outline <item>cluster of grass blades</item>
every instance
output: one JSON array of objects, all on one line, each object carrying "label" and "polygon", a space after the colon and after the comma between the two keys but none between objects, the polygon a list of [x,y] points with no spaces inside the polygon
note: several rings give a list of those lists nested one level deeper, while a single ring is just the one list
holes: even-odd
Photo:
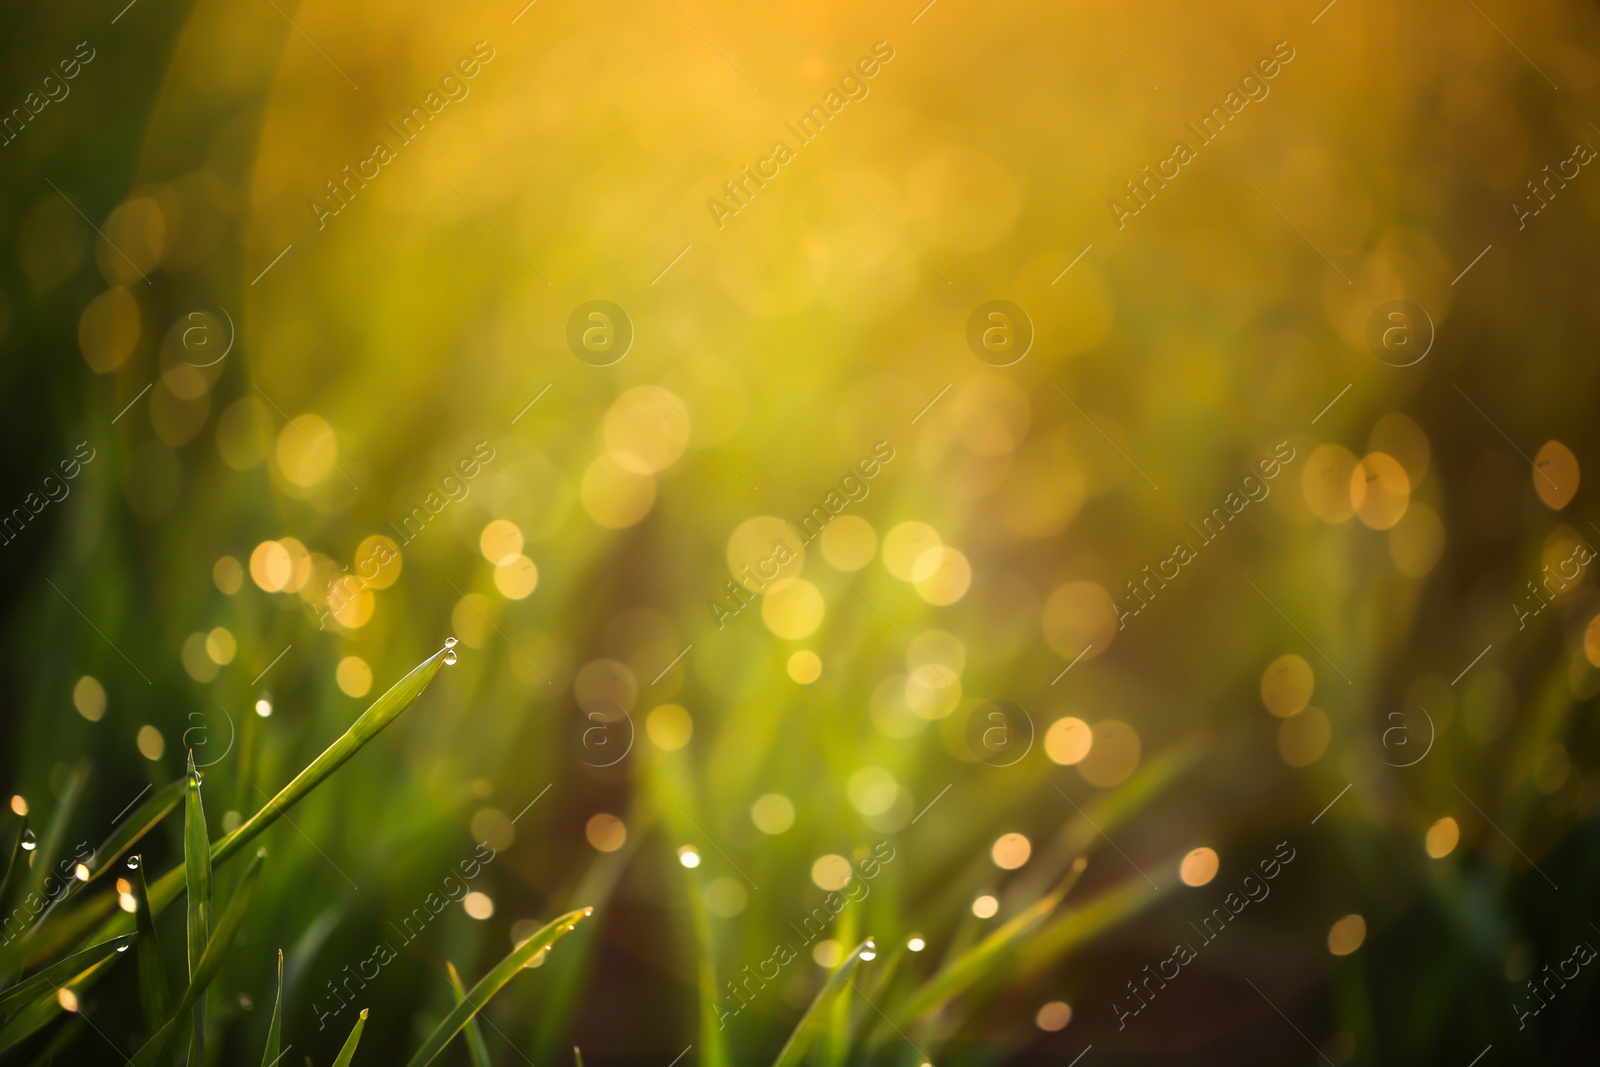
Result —
[{"label": "cluster of grass blades", "polygon": [[[134,949],[142,1014],[148,1038],[128,1062],[133,1067],[204,1062],[205,994],[232,948],[258,884],[266,852],[258,847],[224,904],[214,912],[215,871],[337,770],[420,696],[451,654],[447,648],[425,660],[374,702],[346,731],[245,822],[213,843],[206,832],[201,777],[190,754],[186,775],[157,791],[120,825],[87,863],[79,865],[69,886],[43,907],[28,930],[0,947],[0,1056],[78,1006],[78,1000],[130,947]],[[558,917],[509,954],[468,991],[451,965],[448,973],[457,998],[454,1008],[422,1043],[408,1067],[430,1064],[463,1031],[474,1067],[488,1067],[488,1056],[476,1015],[537,953],[547,950],[593,911],[587,908]],[[141,856],[130,856],[123,865],[128,892],[89,894],[86,890],[183,801],[184,862],[148,884]],[[33,871],[49,869],[81,776],[68,790],[46,841],[43,864],[27,862],[36,840],[23,816],[0,887],[0,905],[6,908],[35,889]],[[186,898],[186,964],[180,989],[172,984],[156,938],[155,920],[180,894]],[[283,1057],[283,954],[278,952],[277,994],[261,1064],[271,1067]],[[350,1067],[369,1012],[363,1008],[334,1065]],[[83,1018],[75,1015],[47,1053],[71,1042]]]},{"label": "cluster of grass blades", "polygon": [[[418,698],[446,660],[443,651],[427,659],[374,702],[347,730],[246,821],[214,842],[206,832],[202,778],[190,758],[186,775],[152,793],[42,909],[28,930],[0,947],[0,1056],[68,1013],[46,1052],[49,1056],[83,1038],[77,998],[132,949],[146,1041],[128,1061],[133,1067],[204,1063],[206,1035],[205,996],[233,946],[261,876],[266,850],[256,848],[222,900],[217,873],[292,806],[314,790]],[[1135,816],[1193,764],[1196,752],[1182,747],[1152,760],[1132,780],[1086,804],[1039,853],[1052,857],[1039,872],[1054,880],[1021,889],[1038,895],[1005,923],[975,942],[954,938],[943,958],[924,969],[900,947],[876,965],[864,965],[881,954],[872,938],[861,939],[850,917],[832,935],[856,948],[837,964],[776,1055],[773,1067],[797,1067],[808,1062],[835,1067],[858,1053],[890,1061],[933,1058],[1007,986],[1047,971],[1087,941],[1150,905],[1162,891],[1133,877],[1090,900],[1065,904],[1088,863],[1085,855],[1103,831]],[[473,1067],[488,1067],[491,1061],[478,1016],[486,1004],[540,953],[546,951],[594,910],[586,908],[559,917],[528,938],[470,988],[447,963],[454,1006],[420,1044],[406,1067],[429,1065],[460,1036]],[[724,1067],[735,1059],[714,1018],[715,967],[709,926],[697,908],[703,1005],[698,1060],[707,1067]],[[0,889],[0,905],[8,906],[36,883],[29,849],[51,861],[66,818],[58,810],[44,842],[36,842],[23,816]],[[182,805],[184,862],[151,881],[134,845]],[[185,898],[186,952],[181,970],[161,956],[156,921],[180,897]],[[272,1067],[285,1057],[283,991],[284,956],[279,951],[274,1005],[260,1064]],[[353,1064],[368,1017],[363,1008],[337,1056],[335,1067]],[[112,867],[120,868],[117,892],[95,892],[96,883]],[[82,775],[64,792],[63,809],[75,798]]]}]

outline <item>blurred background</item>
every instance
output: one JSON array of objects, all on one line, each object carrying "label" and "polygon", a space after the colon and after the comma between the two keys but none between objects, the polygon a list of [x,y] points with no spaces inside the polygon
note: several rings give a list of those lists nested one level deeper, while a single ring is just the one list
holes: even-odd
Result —
[{"label": "blurred background", "polygon": [[[380,738],[270,831],[262,891],[210,999],[211,1062],[256,1062],[271,1013],[276,949],[285,950],[285,1044],[329,1063],[363,1006],[373,1014],[358,1062],[402,1062],[452,1005],[446,962],[472,981],[554,914],[592,904],[597,912],[486,1011],[493,1062],[690,1063],[769,1063],[834,967],[873,936],[813,1063],[1569,1063],[1595,1043],[1596,969],[1568,962],[1600,940],[1595,816],[1600,599],[1587,565],[1600,532],[1580,472],[1595,450],[1595,236],[1600,68],[1595,10],[1576,3],[1195,5],[736,4],[710,0],[348,5],[113,3],[13,10],[0,82],[0,372],[5,392],[0,774],[51,857],[98,845],[140,790],[174,779],[193,749],[215,838],[256,810],[380,694],[454,635],[459,660]],[[94,1061],[143,1042],[133,968],[122,966],[11,1056]],[[141,846],[154,871],[182,861],[177,818]],[[340,986],[383,945],[395,954],[371,981]],[[963,955],[1019,917],[1026,935]],[[1059,905],[1048,899],[1081,856],[1089,864]]]}]

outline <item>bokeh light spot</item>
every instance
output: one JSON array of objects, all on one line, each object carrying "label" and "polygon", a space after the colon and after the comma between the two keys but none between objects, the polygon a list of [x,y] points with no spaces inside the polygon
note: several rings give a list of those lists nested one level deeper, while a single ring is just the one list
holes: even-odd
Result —
[{"label": "bokeh light spot", "polygon": [[1333,955],[1340,956],[1348,955],[1360,948],[1366,937],[1366,922],[1361,914],[1350,914],[1336,921],[1329,930],[1327,941],[1329,950]]},{"label": "bokeh light spot", "polygon": [[1219,858],[1215,850],[1208,847],[1198,847],[1187,853],[1180,864],[1180,878],[1185,885],[1193,887],[1205,886],[1213,880],[1219,870]]},{"label": "bokeh light spot", "polygon": [[1031,855],[1031,844],[1028,838],[1021,833],[1012,832],[1003,835],[996,840],[991,848],[991,859],[996,866],[1005,870],[1015,870],[1026,864]]},{"label": "bokeh light spot", "polygon": [[1092,730],[1084,720],[1069,716],[1056,720],[1047,730],[1045,738],[1045,750],[1049,759],[1060,765],[1073,765],[1079,763],[1090,751],[1093,740]]},{"label": "bokeh light spot", "polygon": [[791,828],[795,822],[796,814],[793,803],[784,794],[770,793],[758,798],[752,805],[750,814],[753,823],[761,832],[772,835],[782,834]]},{"label": "bokeh light spot", "polygon": [[1263,672],[1260,681],[1260,691],[1263,704],[1270,713],[1279,717],[1292,716],[1308,705],[1314,692],[1314,674],[1308,662],[1296,654],[1285,654],[1272,661]]},{"label": "bokeh light spot", "polygon": [[620,818],[608,813],[599,813],[589,819],[585,828],[585,834],[588,841],[596,850],[608,853],[617,851],[624,845],[627,835],[626,827]]},{"label": "bokeh light spot", "polygon": [[792,680],[800,684],[810,684],[819,678],[822,668],[821,658],[812,650],[801,650],[794,653],[789,659],[787,665],[787,673]]},{"label": "bokeh light spot", "polygon": [[1459,826],[1453,818],[1446,816],[1435,821],[1428,829],[1425,836],[1425,850],[1431,858],[1438,859],[1449,855],[1457,846],[1460,837]]},{"label": "bokeh light spot", "polygon": [[359,656],[348,656],[341,659],[336,669],[336,680],[340,690],[350,697],[358,698],[366,695],[370,690],[372,683],[372,672],[366,661]]}]

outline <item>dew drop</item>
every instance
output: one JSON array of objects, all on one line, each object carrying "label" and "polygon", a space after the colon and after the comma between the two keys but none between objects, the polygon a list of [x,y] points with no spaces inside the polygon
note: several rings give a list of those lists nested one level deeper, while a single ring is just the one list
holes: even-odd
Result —
[{"label": "dew drop", "polygon": [[457,643],[457,639],[452,636],[446,639],[445,644],[446,649],[451,649],[455,647]]},{"label": "dew drop", "polygon": [[457,654],[454,649],[447,649],[443,658],[444,665],[454,665],[457,661]]},{"label": "dew drop", "polygon": [[22,837],[21,846],[23,850],[31,852],[35,850],[37,846],[36,837],[32,830],[25,830]]},{"label": "dew drop", "polygon": [[191,771],[188,775],[188,785],[192,788],[198,788],[201,784],[201,777],[198,771]]},{"label": "dew drop", "polygon": [[264,718],[271,716],[273,709],[271,700],[264,696],[255,702],[255,710],[258,716]]},{"label": "dew drop", "polygon": [[138,870],[140,866],[140,856],[136,855],[128,856],[126,863],[127,870]]},{"label": "dew drop", "polygon": [[127,951],[129,946],[125,944],[117,947],[116,951],[120,953]]}]

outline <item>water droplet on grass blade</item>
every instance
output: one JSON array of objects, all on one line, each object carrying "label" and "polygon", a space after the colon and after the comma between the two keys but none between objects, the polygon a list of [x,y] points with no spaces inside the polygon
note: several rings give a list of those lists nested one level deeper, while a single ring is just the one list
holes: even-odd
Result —
[{"label": "water droplet on grass blade", "polygon": [[25,830],[22,837],[21,846],[23,850],[31,852],[37,848],[36,836],[32,830]]},{"label": "water droplet on grass blade", "polygon": [[454,665],[457,661],[457,654],[453,648],[445,650],[443,661],[445,665]]},{"label": "water droplet on grass blade", "polygon": [[457,639],[452,636],[446,639],[445,644],[445,649],[451,649],[455,647],[457,643]]}]

